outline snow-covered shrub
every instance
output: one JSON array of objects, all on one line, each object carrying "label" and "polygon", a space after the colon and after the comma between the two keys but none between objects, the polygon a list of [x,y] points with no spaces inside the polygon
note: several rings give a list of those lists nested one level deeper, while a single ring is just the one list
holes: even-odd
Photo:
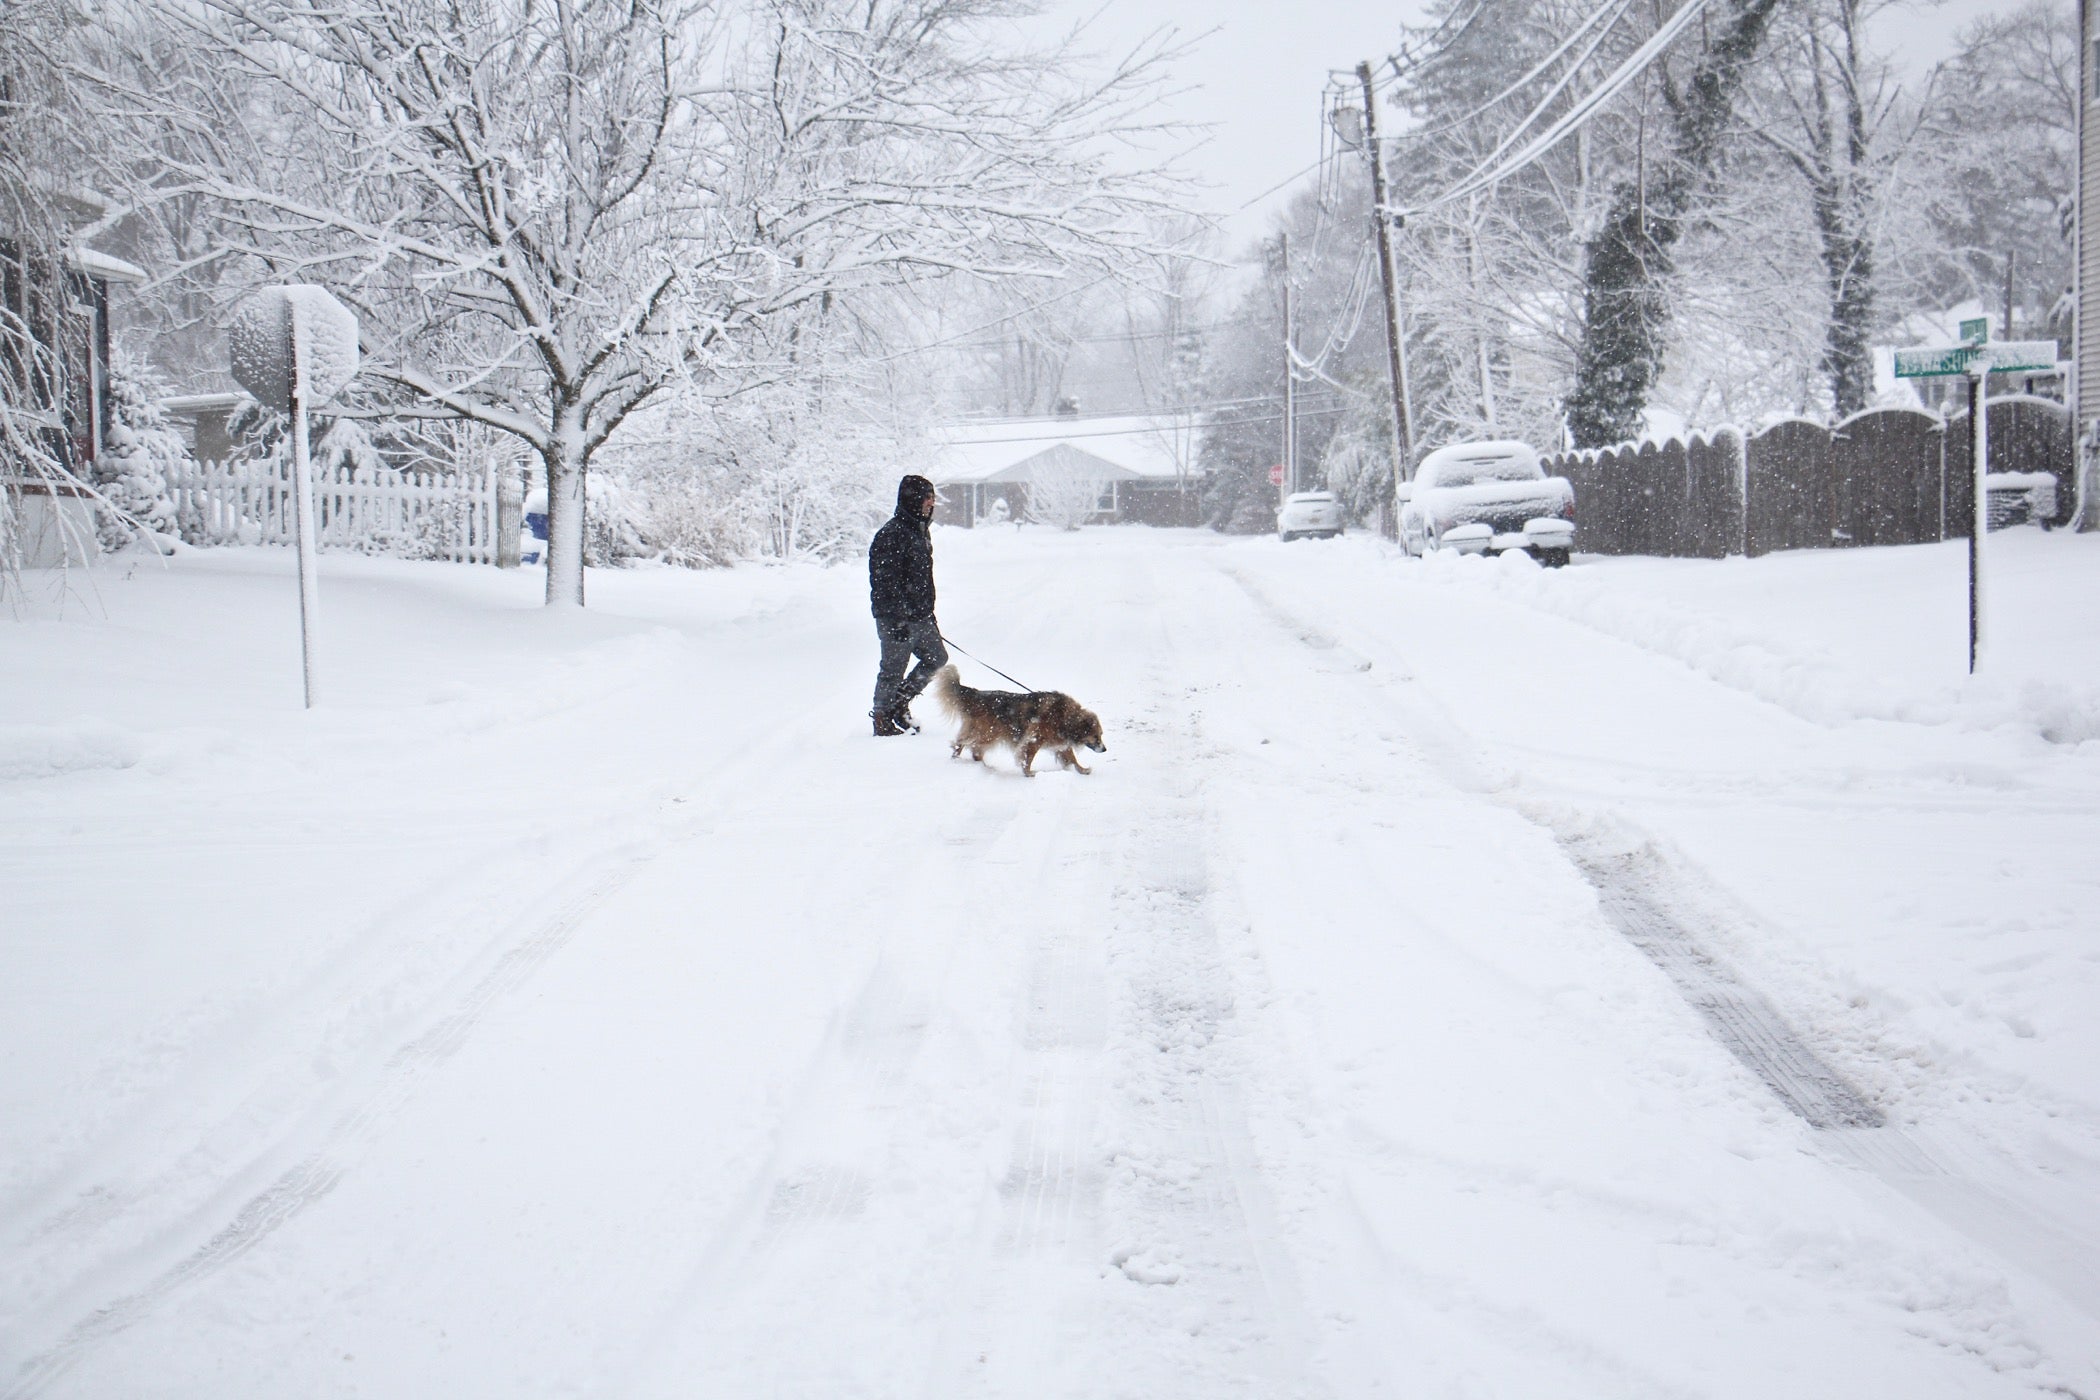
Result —
[{"label": "snow-covered shrub", "polygon": [[1027,516],[1031,521],[1069,531],[1077,530],[1099,513],[1100,501],[1106,487],[1103,480],[1074,466],[1060,464],[1037,471],[1028,485]]},{"label": "snow-covered shrub", "polygon": [[1367,522],[1379,516],[1394,498],[1390,430],[1353,416],[1329,441],[1321,459],[1321,475],[1352,521]]},{"label": "snow-covered shrub", "polygon": [[427,504],[415,514],[409,528],[380,548],[377,542],[388,532],[373,532],[373,546],[361,548],[364,553],[384,553],[415,560],[446,560],[462,558],[472,536],[472,524],[477,502],[469,495],[463,493]]},{"label": "snow-covered shrub", "polygon": [[817,447],[799,461],[782,460],[769,463],[753,473],[738,501],[747,522],[755,529],[760,557],[779,559],[811,558],[827,562],[862,552],[894,501],[883,500],[885,490],[894,491],[894,481],[881,482],[866,460],[854,460]]},{"label": "snow-covered shrub", "polygon": [[682,470],[638,473],[633,479],[632,497],[639,502],[638,532],[665,562],[683,567],[700,568],[726,566],[757,553],[754,540],[737,505],[728,470],[722,462],[696,463]]},{"label": "snow-covered shrub", "polygon": [[[786,387],[721,403],[677,399],[645,411],[618,443],[600,453],[590,481],[615,481],[621,489],[622,527],[633,532],[641,552],[694,568],[724,565],[747,559],[813,559],[826,562],[858,554],[892,507],[900,460],[907,460],[896,434],[869,425],[864,414],[847,421],[847,409],[836,401],[828,411],[798,389]],[[590,508],[600,509],[594,488]]]},{"label": "snow-covered shrub", "polygon": [[586,476],[587,509],[583,559],[589,567],[600,568],[620,566],[634,560],[649,557],[653,552],[639,528],[640,512],[632,491],[620,482],[597,473]]},{"label": "snow-covered shrub", "polygon": [[103,499],[96,513],[98,538],[104,550],[119,550],[140,539],[151,540],[176,533],[176,514],[170,498],[168,472],[189,462],[189,451],[179,432],[172,428],[160,404],[168,389],[148,363],[118,349],[109,376],[110,431],[94,466],[93,482]]}]

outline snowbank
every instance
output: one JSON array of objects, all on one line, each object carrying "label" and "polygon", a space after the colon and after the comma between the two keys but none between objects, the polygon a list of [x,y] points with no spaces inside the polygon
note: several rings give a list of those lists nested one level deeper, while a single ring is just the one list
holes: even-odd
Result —
[{"label": "snowbank", "polygon": [[48,778],[84,770],[129,768],[141,761],[142,745],[136,734],[96,720],[61,725],[0,725],[0,781]]},{"label": "snowbank", "polygon": [[1449,555],[1431,556],[1419,576],[1434,587],[1481,590],[1556,615],[1677,660],[1714,679],[1823,725],[1873,720],[2030,732],[2057,744],[2080,744],[2100,737],[2100,658],[2086,641],[2100,626],[2100,537],[2019,529],[1992,536],[1986,563],[1987,647],[1978,676],[1966,676],[1966,546],[1960,542],[1887,549],[1802,552],[1715,561],[1588,557],[1576,568],[1549,574],[1521,555],[1494,561]]}]

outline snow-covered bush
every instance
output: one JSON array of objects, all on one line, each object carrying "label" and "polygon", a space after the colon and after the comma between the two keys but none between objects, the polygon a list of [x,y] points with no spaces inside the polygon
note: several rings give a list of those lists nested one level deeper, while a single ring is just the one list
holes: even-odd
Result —
[{"label": "snow-covered bush", "polygon": [[1075,466],[1061,464],[1038,471],[1029,482],[1027,514],[1031,521],[1068,531],[1077,530],[1100,512],[1100,500],[1107,485],[1103,480]]},{"label": "snow-covered bush", "polygon": [[587,565],[595,568],[616,567],[653,554],[639,527],[640,511],[631,489],[616,479],[594,472],[586,478],[587,506],[585,521],[584,558]]},{"label": "snow-covered bush", "polygon": [[724,567],[754,554],[753,539],[736,504],[730,474],[724,462],[710,461],[675,470],[639,471],[632,479],[639,508],[638,531],[664,562],[688,568]]},{"label": "snow-covered bush", "polygon": [[899,460],[908,460],[897,434],[869,424],[856,399],[835,395],[829,409],[795,387],[784,387],[722,403],[678,399],[644,412],[619,443],[604,450],[592,478],[591,512],[600,510],[599,481],[617,483],[623,528],[640,544],[631,550],[688,567],[720,566],[748,559],[831,561],[860,553],[893,504]]},{"label": "snow-covered bush", "polygon": [[1368,415],[1354,414],[1329,441],[1321,458],[1321,474],[1327,486],[1343,504],[1345,514],[1354,521],[1368,522],[1380,516],[1393,499],[1393,478],[1389,429],[1368,423]]},{"label": "snow-covered bush", "polygon": [[94,469],[93,482],[103,499],[96,513],[98,538],[104,550],[121,550],[137,540],[150,541],[176,533],[176,514],[170,498],[168,472],[190,460],[188,448],[159,405],[168,389],[148,363],[118,349],[109,375],[110,428]]}]

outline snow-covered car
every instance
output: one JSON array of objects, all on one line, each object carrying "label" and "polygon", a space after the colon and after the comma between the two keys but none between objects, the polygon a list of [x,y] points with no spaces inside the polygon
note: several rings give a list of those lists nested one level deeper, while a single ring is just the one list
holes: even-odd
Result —
[{"label": "snow-covered car", "polygon": [[1483,554],[1525,549],[1547,567],[1567,564],[1573,549],[1575,504],[1572,486],[1566,479],[1546,476],[1537,453],[1521,441],[1497,440],[1450,445],[1433,451],[1422,461],[1412,482],[1401,485],[1400,541],[1409,554],[1423,555],[1437,548]]},{"label": "snow-covered car", "polygon": [[1300,537],[1311,535],[1331,538],[1344,533],[1344,521],[1341,509],[1333,494],[1327,491],[1296,492],[1287,497],[1277,516],[1278,537],[1286,543]]}]

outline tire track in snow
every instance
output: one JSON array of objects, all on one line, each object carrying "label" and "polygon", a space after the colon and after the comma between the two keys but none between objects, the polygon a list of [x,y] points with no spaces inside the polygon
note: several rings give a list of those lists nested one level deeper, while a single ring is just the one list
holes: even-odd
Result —
[{"label": "tire track in snow", "polygon": [[507,951],[440,1020],[391,1054],[374,1090],[340,1118],[318,1146],[249,1199],[201,1245],[145,1284],[92,1311],[51,1347],[25,1361],[4,1393],[7,1400],[28,1400],[59,1379],[96,1346],[139,1322],[171,1294],[234,1263],[333,1190],[359,1150],[377,1139],[417,1091],[424,1079],[457,1053],[491,1005],[521,985],[565,944],[590,913],[632,878],[651,853],[632,856]]},{"label": "tire track in snow", "polygon": [[[85,1293],[117,1296],[96,1305],[71,1304],[75,1320],[52,1344],[25,1357],[0,1394],[0,1400],[29,1400],[60,1379],[96,1347],[136,1325],[177,1292],[226,1269],[331,1193],[361,1151],[379,1139],[432,1073],[452,1059],[495,1003],[521,986],[564,947],[592,913],[622,889],[665,848],[704,833],[708,803],[693,800],[736,782],[799,747],[801,723],[782,725],[771,738],[714,767],[680,798],[690,816],[644,840],[594,857],[584,868],[612,864],[550,916],[534,922],[437,1016],[398,1046],[369,1077],[346,1092],[355,1095],[290,1165],[279,1170],[214,1228],[186,1251],[172,1244],[176,1257],[156,1269],[150,1261],[167,1259],[171,1242],[186,1230],[181,1224],[162,1232],[162,1238],[99,1266],[44,1309],[46,1314],[67,1306],[63,1297]],[[259,1167],[290,1149],[291,1134],[256,1159]],[[804,723],[822,711],[813,706],[800,717]]]},{"label": "tire track in snow", "polygon": [[[1788,1024],[1771,1002],[1705,949],[1661,892],[1666,875],[1653,853],[1608,853],[1582,835],[1575,819],[1558,820],[1534,805],[1515,802],[1482,777],[1482,765],[1452,731],[1458,728],[1448,716],[1425,714],[1428,705],[1409,695],[1406,705],[1426,754],[1456,786],[1496,802],[1549,832],[1594,892],[1608,921],[1668,977],[1686,1003],[1698,1014],[1712,1036],[1790,1110],[1814,1128],[1879,1128],[1886,1120]],[[1316,649],[1327,653],[1342,645],[1302,623],[1239,570],[1225,570],[1265,615],[1305,641],[1310,634],[1325,639]]]},{"label": "tire track in snow", "polygon": [[[1507,772],[1430,693],[1388,682],[1412,679],[1402,657],[1398,664],[1364,677],[1410,718],[1410,738],[1453,786],[1508,808],[1551,835],[1596,894],[1608,921],[1662,970],[1717,1041],[1758,1078],[1780,1102],[1812,1128],[1829,1160],[1909,1199],[1956,1233],[2022,1269],[2087,1316],[2100,1317],[2100,1242],[2081,1238],[2064,1213],[2047,1213],[1988,1185],[2006,1166],[1981,1160],[1984,1150],[1925,1131],[1899,1129],[1811,1047],[1768,999],[1702,946],[1693,928],[1706,901],[1695,897],[1705,878],[1679,869],[1614,813],[1606,825],[1621,829],[1613,842],[1600,837],[1593,813],[1516,799]],[[1222,567],[1264,614],[1323,657],[1323,669],[1337,669],[1327,659],[1344,644],[1302,621],[1238,569]],[[1968,1347],[1970,1341],[1957,1337],[1944,1344]]]},{"label": "tire track in snow", "polygon": [[1065,848],[1090,876],[1061,885],[1062,918],[1038,925],[1014,1041],[1009,1143],[979,1206],[979,1250],[950,1289],[965,1305],[950,1323],[924,1394],[931,1400],[984,1396],[1326,1396],[1315,1370],[1314,1332],[1256,1155],[1245,1095],[1251,1051],[1239,1024],[1235,975],[1219,935],[1210,850],[1216,838],[1205,792],[1215,761],[1191,703],[1191,678],[1213,662],[1188,634],[1189,620],[1213,612],[1202,578],[1166,574],[1152,559],[1132,560],[1117,592],[1156,603],[1124,620],[1119,647],[1152,657],[1132,713],[1113,718],[1115,762],[1097,782],[1139,785],[1099,807],[1078,804],[1063,833]]},{"label": "tire track in snow", "polygon": [[[936,1019],[960,920],[922,907],[891,933],[791,1089],[772,1150],[741,1195],[742,1204],[717,1226],[698,1262],[606,1394],[686,1394],[698,1386],[710,1394],[825,1395],[872,1382],[862,1373],[841,1377],[838,1368],[889,1366],[887,1356],[855,1356],[825,1324],[861,1323],[891,1300],[826,1317],[842,1285],[863,1285],[870,1295],[892,1291],[870,1274],[898,1261],[887,1233],[905,1175],[898,1169],[907,1127],[923,1122],[932,1096],[917,1074]],[[1047,820],[1044,806],[1026,808],[1002,783],[943,819],[938,849],[923,850],[915,873],[898,872],[899,888],[935,888],[958,848],[975,850],[989,881],[1012,863],[998,853]]]},{"label": "tire track in snow", "polygon": [[1109,1055],[1119,1079],[1103,1212],[1122,1317],[1174,1342],[1150,1392],[1274,1397],[1326,1395],[1329,1390],[1314,1369],[1315,1332],[1291,1263],[1281,1247],[1271,1195],[1258,1164],[1245,1098],[1249,1054],[1238,1022],[1237,985],[1218,932],[1208,853],[1213,837],[1200,766],[1209,756],[1198,713],[1167,736],[1155,784],[1164,792],[1137,840],[1126,841],[1108,947],[1114,1003]]},{"label": "tire track in snow", "polygon": [[1664,892],[1667,874],[1651,846],[1628,852],[1609,852],[1558,825],[1548,823],[1565,854],[1596,891],[1605,916],[1625,938],[1654,962],[1706,1023],[1711,1034],[1793,1112],[1814,1128],[1880,1128],[1887,1122],[1884,1113],[1866,1100],[1791,1028],[1771,1002],[1702,948],[1692,933],[1674,913]]},{"label": "tire track in snow", "polygon": [[1039,950],[1030,974],[1021,1046],[1027,1064],[1025,1106],[999,1189],[1002,1207],[996,1247],[1003,1253],[1065,1259],[1085,1252],[1098,1229],[1099,1200],[1104,1174],[1093,1145],[1100,1109],[1100,1056],[1108,1031],[1107,992],[1099,940],[1078,929],[1056,934]]}]

